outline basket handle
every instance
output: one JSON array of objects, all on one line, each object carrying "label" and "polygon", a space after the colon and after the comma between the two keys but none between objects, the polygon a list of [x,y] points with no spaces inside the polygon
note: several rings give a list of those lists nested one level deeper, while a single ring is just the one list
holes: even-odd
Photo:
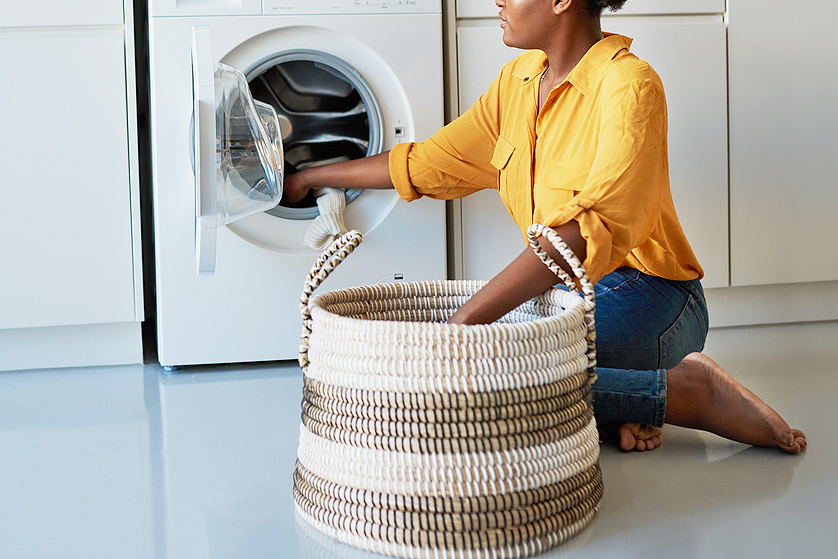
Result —
[{"label": "basket handle", "polygon": [[560,253],[570,266],[581,287],[581,296],[587,301],[591,303],[595,302],[594,288],[586,271],[579,260],[570,248],[554,230],[540,223],[535,223],[528,228],[527,233],[530,246],[546,266],[563,281],[571,292],[580,292],[579,288],[568,273],[557,264],[554,259],[543,250],[538,242],[539,236],[544,236]]},{"label": "basket handle", "polygon": [[[595,319],[595,296],[594,287],[585,269],[577,257],[569,247],[554,230],[540,223],[535,223],[528,228],[527,233],[530,246],[549,269],[561,279],[571,292],[579,293],[585,301],[585,306],[588,350],[587,355],[589,363],[588,367],[590,382],[593,383],[596,379],[595,369],[596,363],[596,353],[595,342],[596,338]],[[538,242],[539,236],[544,236],[560,253],[570,266],[581,287],[581,294],[579,288],[568,273],[557,264],[553,258],[544,251]]]},{"label": "basket handle", "polygon": [[299,362],[303,370],[307,370],[308,362],[308,352],[312,321],[309,302],[314,292],[334,270],[362,241],[362,233],[356,230],[352,230],[339,237],[324,250],[311,269],[305,281],[303,290],[300,300],[300,310],[303,321],[303,329],[300,344]]}]

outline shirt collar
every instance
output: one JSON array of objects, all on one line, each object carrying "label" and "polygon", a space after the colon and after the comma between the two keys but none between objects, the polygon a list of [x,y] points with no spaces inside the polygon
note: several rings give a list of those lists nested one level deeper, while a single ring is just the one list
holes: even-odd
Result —
[{"label": "shirt collar", "polygon": [[[604,66],[622,50],[628,50],[632,42],[631,38],[616,34],[604,33],[604,38],[592,46],[570,73],[566,79],[584,94],[588,95],[593,90],[595,85],[600,79],[601,72]],[[521,85],[527,85],[547,67],[547,58],[542,52],[525,64],[512,74],[521,81]]]}]

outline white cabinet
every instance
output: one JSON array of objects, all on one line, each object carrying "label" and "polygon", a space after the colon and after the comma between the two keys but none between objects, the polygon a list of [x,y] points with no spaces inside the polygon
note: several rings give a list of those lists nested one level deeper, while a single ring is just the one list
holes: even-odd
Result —
[{"label": "white cabinet", "polygon": [[[463,198],[453,206],[455,213],[459,209],[461,238],[459,250],[454,251],[455,260],[459,254],[462,263],[462,278],[487,280],[492,278],[514,259],[526,246],[520,231],[500,200],[498,192],[494,190],[484,190]],[[502,65],[520,52],[505,46],[502,40],[502,30],[496,25],[491,27],[482,25],[471,27],[460,27],[457,31],[459,114],[465,112],[486,90],[491,82],[498,74]]]},{"label": "white cabinet", "polygon": [[5,76],[0,105],[5,129],[0,137],[0,184],[5,212],[0,224],[0,369],[101,364],[94,348],[76,343],[83,355],[61,357],[62,338],[66,343],[71,327],[82,327],[112,346],[114,338],[101,335],[102,325],[128,325],[130,353],[141,357],[139,326],[142,316],[138,191],[136,171],[136,116],[131,4],[117,0],[73,3],[69,13],[65,2],[43,1],[16,5],[5,12],[0,34],[0,73]]},{"label": "white cabinet", "polygon": [[[619,15],[651,15],[674,14],[719,14],[724,13],[726,0],[629,0],[619,11]],[[461,19],[474,18],[490,18],[498,14],[499,9],[493,2],[486,0],[450,0],[456,3],[456,16]],[[605,10],[604,15],[609,15],[611,12]]]},{"label": "white cabinet", "polygon": [[[121,0],[74,0],[70,3],[66,0],[28,0],[24,2],[17,2],[5,1],[3,7],[3,16],[0,22],[0,28],[20,28],[86,26],[122,26],[125,21],[125,14],[126,7]],[[127,9],[131,7],[130,0]]]},{"label": "white cabinet", "polygon": [[726,32],[722,16],[664,17],[603,17],[603,29],[634,37],[631,51],[648,61],[661,77],[666,92],[669,121],[668,135],[671,190],[679,218],[692,247],[705,272],[702,284],[706,287],[723,287],[729,284],[727,107]]},{"label": "white cabinet", "polygon": [[729,5],[730,126],[731,279],[735,286],[827,281],[838,280],[838,226],[835,217],[838,200],[838,65],[831,37],[833,24],[838,18],[838,4],[831,0],[818,0],[806,3],[805,9],[790,9],[778,0],[737,0]]},{"label": "white cabinet", "polygon": [[[669,115],[669,139],[671,187],[681,222],[706,273],[705,287],[728,286],[728,205],[726,32],[722,14],[713,15],[644,17],[605,14],[602,25],[604,30],[634,37],[631,51],[649,62],[661,76],[666,91]],[[460,202],[462,277],[488,280],[521,252],[525,245],[520,233],[502,205],[495,191],[486,191],[465,198]],[[461,114],[484,92],[503,64],[521,51],[506,47],[502,42],[502,33],[496,18],[460,20],[457,31],[458,67],[458,100]],[[483,17],[496,15],[484,5],[460,0],[458,17],[464,13]],[[724,11],[724,2],[704,0],[679,4],[691,4],[690,13]],[[660,13],[670,4],[649,0],[636,7],[634,12]]]}]

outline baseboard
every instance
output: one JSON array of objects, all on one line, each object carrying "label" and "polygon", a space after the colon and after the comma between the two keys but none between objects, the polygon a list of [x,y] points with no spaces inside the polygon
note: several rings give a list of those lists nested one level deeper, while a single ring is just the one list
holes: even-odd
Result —
[{"label": "baseboard", "polygon": [[829,321],[838,320],[838,282],[813,282],[811,283],[785,284],[739,287],[714,288],[705,290],[707,298],[711,328],[768,324]]},{"label": "baseboard", "polygon": [[143,363],[143,347],[140,321],[128,323],[100,324],[0,330],[0,371],[91,366],[104,366]]}]

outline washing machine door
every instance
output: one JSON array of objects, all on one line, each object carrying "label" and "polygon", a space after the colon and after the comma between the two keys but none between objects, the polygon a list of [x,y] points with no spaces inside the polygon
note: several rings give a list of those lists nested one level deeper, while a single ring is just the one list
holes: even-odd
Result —
[{"label": "washing machine door", "polygon": [[204,26],[194,26],[192,39],[194,148],[195,204],[195,249],[197,273],[212,274],[215,270],[218,229],[248,216],[271,209],[279,203],[282,193],[284,155],[278,118],[274,107],[253,99],[244,75],[239,70],[214,61],[210,30]]}]

